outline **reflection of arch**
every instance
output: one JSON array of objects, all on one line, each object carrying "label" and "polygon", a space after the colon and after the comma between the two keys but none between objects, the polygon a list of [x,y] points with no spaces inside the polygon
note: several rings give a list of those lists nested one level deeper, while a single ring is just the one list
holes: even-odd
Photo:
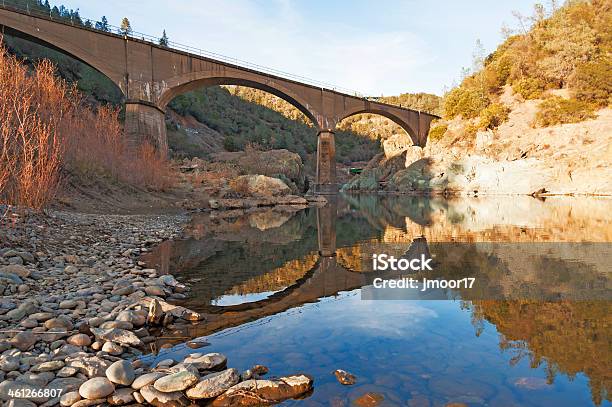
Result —
[{"label": "reflection of arch", "polygon": [[243,74],[239,71],[232,72],[232,76],[220,76],[218,71],[203,71],[196,74],[184,75],[172,78],[164,82],[166,88],[160,96],[158,106],[163,109],[175,97],[179,95],[198,88],[220,85],[235,85],[248,87],[258,89],[274,95],[284,100],[292,105],[302,112],[315,126],[319,126],[316,117],[316,113],[309,109],[309,104],[294,92],[279,83],[271,81],[265,83],[249,78],[249,72]]},{"label": "reflection of arch", "polygon": [[414,146],[422,146],[419,135],[419,129],[414,129],[412,125],[410,125],[408,121],[403,119],[399,116],[390,111],[378,109],[364,109],[362,110],[354,111],[342,118],[340,121],[359,114],[373,114],[380,115],[392,121],[398,125],[409,135],[413,142]]}]

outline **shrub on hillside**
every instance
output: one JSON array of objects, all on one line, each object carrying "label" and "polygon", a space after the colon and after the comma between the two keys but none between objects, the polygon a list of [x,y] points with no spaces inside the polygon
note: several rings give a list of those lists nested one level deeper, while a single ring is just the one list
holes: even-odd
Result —
[{"label": "shrub on hillside", "polygon": [[478,128],[483,130],[488,129],[494,129],[496,128],[508,119],[508,117],[510,110],[507,106],[499,103],[495,103],[490,105],[481,112],[480,117],[479,124]]},{"label": "shrub on hillside", "polygon": [[126,182],[155,188],[165,186],[169,169],[165,160],[149,146],[136,149],[129,149],[118,120],[118,110],[104,107],[93,110],[86,105],[75,87],[56,77],[54,65],[45,60],[37,64],[32,73],[16,58],[8,55],[5,49],[0,44],[0,202],[41,209],[51,201],[58,190],[62,171],[77,177],[105,175]]},{"label": "shrub on hillside", "polygon": [[553,96],[543,101],[539,106],[539,111],[537,112],[535,121],[537,125],[544,127],[559,124],[574,123],[586,120],[595,117],[595,105],[576,99],[564,99],[557,96]]},{"label": "shrub on hillside", "polygon": [[460,86],[450,91],[444,98],[444,108],[445,116],[451,119],[461,115],[464,119],[475,118],[489,103],[489,99],[487,95],[479,89],[465,86]]},{"label": "shrub on hillside", "polygon": [[545,85],[543,81],[537,78],[522,78],[514,83],[512,87],[514,92],[522,96],[525,100],[535,99],[539,98],[542,94],[545,88]]},{"label": "shrub on hillside", "polygon": [[431,125],[428,135],[428,139],[432,141],[437,141],[441,139],[444,135],[448,129],[448,125],[446,124],[439,124],[435,125]]},{"label": "shrub on hillside", "polygon": [[607,57],[579,65],[570,80],[570,86],[576,99],[587,102],[591,102],[603,107],[612,104],[612,58]]}]

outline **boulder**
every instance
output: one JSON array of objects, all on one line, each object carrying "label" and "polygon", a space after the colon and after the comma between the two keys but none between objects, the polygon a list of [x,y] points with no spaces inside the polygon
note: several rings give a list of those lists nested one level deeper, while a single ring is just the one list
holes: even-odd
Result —
[{"label": "boulder", "polygon": [[295,193],[302,192],[307,189],[306,180],[306,174],[301,157],[297,154],[284,149],[261,151],[250,149],[245,152],[221,153],[213,154],[211,158],[215,161],[229,162],[235,164],[241,169],[243,173],[252,174],[261,174],[270,177],[275,177],[280,178],[286,182]]},{"label": "boulder", "polygon": [[270,177],[263,175],[242,175],[229,182],[230,188],[236,192],[246,196],[279,196],[291,194],[291,190],[286,183],[279,179]]}]

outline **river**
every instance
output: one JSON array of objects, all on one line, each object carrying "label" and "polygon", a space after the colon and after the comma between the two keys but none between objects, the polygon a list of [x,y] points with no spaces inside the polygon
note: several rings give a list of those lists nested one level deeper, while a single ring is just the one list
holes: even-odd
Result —
[{"label": "river", "polygon": [[[369,391],[381,406],[442,406],[452,402],[475,406],[611,406],[612,254],[611,200],[602,198],[550,197],[542,200],[530,197],[491,197],[451,199],[346,195],[331,201],[326,207],[294,211],[234,212],[196,215],[186,229],[186,239],[163,243],[146,260],[151,264],[168,271],[192,286],[189,297],[180,304],[209,315],[206,321],[178,332],[167,331],[163,336],[170,338],[160,352],[147,357],[156,361],[192,353],[184,338],[202,337],[210,344],[205,351],[227,353],[230,366],[245,370],[255,364],[264,364],[274,376],[304,372],[315,378],[314,392],[304,399],[286,401],[285,405],[324,406],[347,406]],[[372,270],[372,255],[383,253],[398,257],[426,255],[434,260],[434,271],[390,273]],[[375,278],[475,279],[473,286],[448,289],[376,289]],[[356,385],[342,386],[332,373],[341,368],[357,376]]]}]

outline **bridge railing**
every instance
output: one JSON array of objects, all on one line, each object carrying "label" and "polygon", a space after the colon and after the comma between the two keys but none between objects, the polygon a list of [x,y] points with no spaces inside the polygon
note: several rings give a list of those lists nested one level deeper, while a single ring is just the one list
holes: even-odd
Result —
[{"label": "bridge railing", "polygon": [[[361,93],[351,89],[280,70],[268,67],[225,55],[172,41],[168,41],[166,47],[170,49],[181,51],[245,68],[265,73],[317,87],[342,93],[361,98],[367,98]],[[155,36],[131,30],[132,31],[126,32],[119,27],[110,24],[106,24],[107,30],[100,30],[95,28],[96,23],[102,23],[96,20],[87,18],[80,16],[77,22],[71,17],[55,16],[52,12],[46,13],[34,7],[20,5],[10,0],[0,0],[0,5],[2,8],[19,12],[50,20],[73,25],[81,28],[86,29],[120,35],[130,38],[151,43],[160,46],[159,42],[160,38]],[[86,25],[86,22],[91,22],[90,26]]]}]

